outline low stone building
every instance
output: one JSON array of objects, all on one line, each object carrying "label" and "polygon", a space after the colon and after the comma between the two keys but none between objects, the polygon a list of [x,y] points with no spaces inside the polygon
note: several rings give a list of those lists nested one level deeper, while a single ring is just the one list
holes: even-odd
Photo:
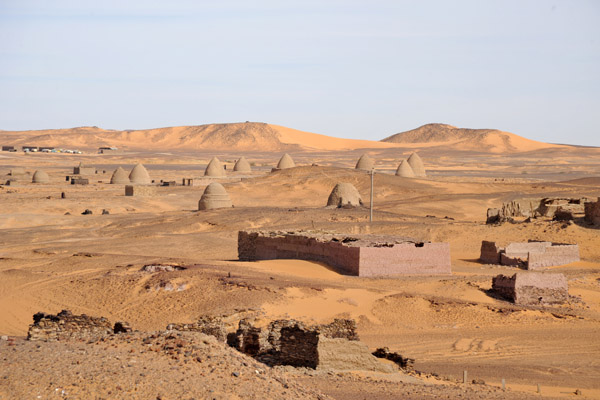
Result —
[{"label": "low stone building", "polygon": [[504,248],[497,246],[495,242],[487,241],[482,241],[480,256],[480,260],[485,263],[514,266],[530,270],[546,267],[563,265],[580,260],[579,252],[579,248],[577,244],[566,244],[538,241],[533,241],[518,243],[511,243]]},{"label": "low stone building", "polygon": [[324,262],[343,274],[365,277],[386,276],[402,274],[427,275],[451,275],[450,248],[449,243],[439,243],[421,242],[410,239],[393,236],[363,235],[348,236],[335,233],[289,232],[241,231],[238,234],[238,255],[240,260],[247,261],[275,259],[300,259]]},{"label": "low stone building", "polygon": [[600,197],[597,202],[590,201],[585,203],[585,221],[590,224],[596,225],[600,225]]},{"label": "low stone building", "polygon": [[153,196],[157,194],[157,190],[155,186],[135,185],[125,185],[125,196]]},{"label": "low stone building", "polygon": [[92,175],[96,174],[96,168],[87,166],[80,162],[80,164],[76,167],[74,167],[73,172],[74,175]]},{"label": "low stone building", "polygon": [[503,275],[499,275],[493,278],[492,285],[492,291],[498,295],[520,305],[541,305],[560,304],[568,301],[568,284],[564,274],[554,273],[526,272],[519,272],[510,277]]}]

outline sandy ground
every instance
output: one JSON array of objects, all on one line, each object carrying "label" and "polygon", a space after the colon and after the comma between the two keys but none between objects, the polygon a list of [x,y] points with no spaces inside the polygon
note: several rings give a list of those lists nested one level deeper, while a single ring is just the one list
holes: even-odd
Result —
[{"label": "sandy ground", "polygon": [[[431,177],[424,179],[399,178],[392,175],[400,159],[406,157],[412,149],[358,149],[336,152],[291,153],[299,168],[269,173],[282,153],[248,152],[243,155],[255,165],[252,173],[241,175],[230,172],[222,181],[232,198],[234,209],[197,212],[197,203],[209,179],[201,179],[205,165],[214,154],[225,161],[229,172],[240,153],[131,153],[110,156],[88,155],[0,153],[0,177],[19,165],[30,173],[42,168],[52,177],[49,184],[31,184],[27,179],[0,188],[0,334],[23,337],[36,311],[57,312],[65,308],[80,313],[127,321],[143,332],[161,330],[170,322],[190,322],[204,314],[228,315],[232,330],[240,317],[253,317],[258,323],[285,316],[312,322],[326,322],[341,316],[357,318],[360,338],[372,348],[385,346],[415,360],[416,370],[440,376],[441,392],[426,392],[409,383],[393,384],[394,377],[377,378],[354,375],[311,375],[290,371],[280,372],[312,394],[312,389],[336,398],[392,397],[410,393],[412,398],[436,398],[445,393],[452,398],[526,398],[534,395],[540,383],[543,396],[570,397],[577,388],[584,398],[600,398],[600,230],[585,224],[580,216],[571,224],[545,220],[497,226],[485,226],[486,209],[514,198],[555,196],[568,197],[600,197],[600,158],[596,149],[555,152],[554,148],[510,155],[420,150]],[[278,260],[250,263],[237,261],[237,233],[238,229],[318,229],[349,233],[383,233],[451,243],[452,276],[405,276],[371,279],[342,276],[322,264],[293,260]],[[493,275],[513,273],[514,269],[478,263],[481,240],[494,240],[500,244],[537,239],[580,244],[582,261],[552,269],[568,276],[571,301],[562,307],[525,309],[487,295]],[[323,209],[328,195],[337,182],[352,182],[368,204],[370,176],[350,168],[364,151],[377,158],[374,223],[368,223],[368,209],[339,210]],[[117,165],[129,168],[138,161],[144,162],[155,182],[196,178],[197,187],[160,187],[155,197],[124,197],[124,186],[107,184]],[[17,340],[18,357],[12,355],[13,350],[2,343],[0,353],[6,360],[0,375],[18,378],[18,370],[32,366],[25,353],[36,348]],[[81,160],[100,169],[87,186],[70,185],[64,179]],[[156,262],[186,265],[186,270],[151,274],[139,271],[143,265]],[[15,384],[0,383],[0,397],[17,398],[26,389]],[[470,379],[483,379],[488,385],[453,389],[466,369]],[[503,377],[511,393],[495,391]],[[94,214],[80,215],[86,208]],[[425,375],[416,378],[427,384]]]}]

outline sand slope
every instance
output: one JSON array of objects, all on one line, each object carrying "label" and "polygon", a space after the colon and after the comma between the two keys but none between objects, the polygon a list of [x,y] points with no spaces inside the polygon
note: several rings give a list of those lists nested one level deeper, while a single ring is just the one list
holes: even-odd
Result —
[{"label": "sand slope", "polygon": [[471,129],[459,128],[445,124],[427,124],[418,128],[408,131],[395,134],[382,140],[382,142],[408,144],[423,144],[429,146],[443,146],[447,148],[482,151],[495,153],[514,152],[521,152],[552,148],[565,147],[562,145],[550,144],[527,139],[511,133],[493,129]]},{"label": "sand slope", "polygon": [[384,148],[395,147],[395,144],[364,140],[343,139],[301,131],[276,125],[254,122],[246,122],[160,128],[147,130],[107,130],[96,127],[82,127],[65,129],[30,131],[0,131],[0,138],[3,144],[20,146],[25,145],[50,146],[72,148],[94,149],[101,146],[113,146],[130,150],[160,151],[165,150],[227,150],[250,151],[296,151],[316,149],[329,150],[340,150],[362,148]]}]

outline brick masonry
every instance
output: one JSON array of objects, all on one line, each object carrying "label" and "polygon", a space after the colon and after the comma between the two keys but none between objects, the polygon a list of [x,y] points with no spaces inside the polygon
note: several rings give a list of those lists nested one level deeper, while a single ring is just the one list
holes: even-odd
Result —
[{"label": "brick masonry", "polygon": [[577,244],[562,244],[547,242],[541,242],[533,241],[521,243],[512,243],[503,248],[496,245],[495,242],[486,241],[482,241],[480,260],[485,263],[506,265],[519,267],[524,269],[533,270],[546,267],[563,265],[580,260],[579,252],[579,248]]},{"label": "brick masonry", "polygon": [[442,275],[451,274],[450,248],[448,243],[440,243],[418,242],[410,239],[391,236],[361,235],[346,236],[332,233],[239,231],[238,236],[238,255],[240,260],[247,261],[274,259],[299,259],[323,262],[333,267],[342,274],[366,277],[384,276],[402,274],[419,274]]},{"label": "brick masonry", "polygon": [[556,273],[526,272],[519,272],[510,277],[503,275],[499,275],[493,278],[492,289],[495,293],[517,304],[524,305],[536,305],[559,304],[566,302],[568,299],[568,284],[564,275]]},{"label": "brick masonry", "polygon": [[585,221],[590,224],[596,225],[600,225],[600,197],[597,202],[585,202]]}]

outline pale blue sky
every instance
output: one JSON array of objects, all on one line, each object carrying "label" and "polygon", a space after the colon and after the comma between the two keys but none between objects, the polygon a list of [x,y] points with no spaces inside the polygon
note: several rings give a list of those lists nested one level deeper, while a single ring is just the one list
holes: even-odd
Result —
[{"label": "pale blue sky", "polygon": [[600,1],[484,1],[202,1],[60,1],[0,0],[0,130],[20,130],[94,125],[111,129],[136,129],[221,122],[261,121],[334,136],[377,140],[433,121],[469,128],[500,128],[535,140],[600,146]]}]

